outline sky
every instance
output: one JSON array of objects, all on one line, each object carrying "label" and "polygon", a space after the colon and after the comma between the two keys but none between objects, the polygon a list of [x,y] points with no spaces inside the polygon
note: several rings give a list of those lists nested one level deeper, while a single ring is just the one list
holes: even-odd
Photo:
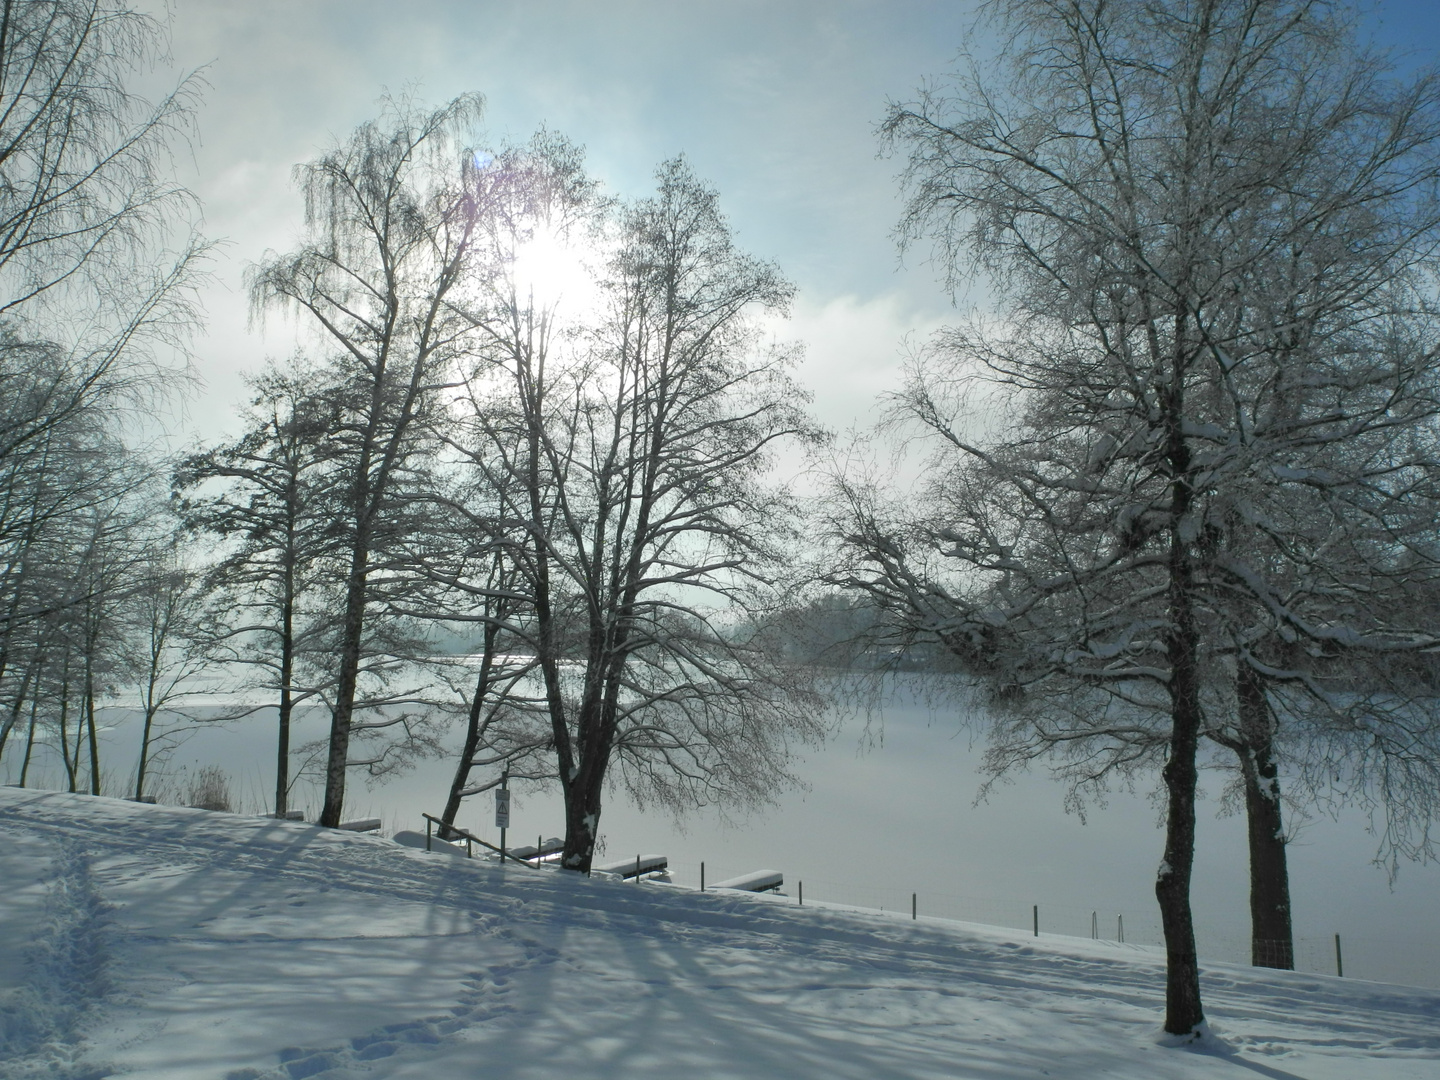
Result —
[{"label": "sky", "polygon": [[[198,71],[205,85],[193,154],[179,160],[181,179],[200,196],[208,235],[221,241],[204,298],[209,323],[197,340],[196,364],[204,388],[189,404],[189,427],[212,435],[244,395],[240,373],[293,349],[296,327],[281,320],[253,326],[245,300],[244,271],[267,251],[291,251],[299,238],[301,205],[291,172],[376,115],[381,94],[408,92],[433,105],[474,90],[486,96],[485,132],[492,141],[521,140],[543,125],[585,145],[592,173],[619,196],[643,197],[659,162],[682,152],[717,189],[743,248],[777,262],[799,289],[786,337],[804,343],[808,357],[799,374],[822,421],[838,431],[873,420],[877,395],[896,387],[904,353],[956,313],[922,251],[901,260],[891,235],[900,210],[897,160],[882,156],[876,129],[890,100],[907,100],[924,79],[952,70],[975,16],[974,0],[875,2],[871,0],[692,0],[680,3],[444,0],[175,0],[168,6],[174,71]],[[1407,50],[1416,62],[1440,56],[1440,17],[1435,0],[1382,0],[1366,21],[1380,44]]]}]

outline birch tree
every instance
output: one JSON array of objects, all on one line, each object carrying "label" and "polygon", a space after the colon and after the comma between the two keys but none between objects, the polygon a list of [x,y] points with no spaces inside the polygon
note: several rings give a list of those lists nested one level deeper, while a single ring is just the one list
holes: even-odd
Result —
[{"label": "birch tree", "polygon": [[336,421],[329,435],[344,494],[343,614],[336,649],[335,684],[320,823],[333,827],[341,821],[356,701],[367,632],[377,602],[373,560],[388,536],[405,532],[396,519],[440,388],[450,381],[472,325],[457,314],[455,302],[472,272],[472,235],[479,210],[471,183],[477,161],[462,141],[481,104],[468,96],[427,114],[408,101],[389,101],[380,120],[361,126],[344,144],[296,171],[305,197],[308,236],[297,252],[269,259],[253,271],[252,296],[258,309],[276,306],[296,312],[311,324],[330,364],[329,384]]}]

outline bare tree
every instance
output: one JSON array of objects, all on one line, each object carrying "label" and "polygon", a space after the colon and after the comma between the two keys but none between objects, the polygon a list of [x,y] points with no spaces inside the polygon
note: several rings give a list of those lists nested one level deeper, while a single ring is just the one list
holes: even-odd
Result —
[{"label": "bare tree", "polygon": [[[1068,776],[1083,787],[1125,769],[1158,768],[1166,788],[1166,844],[1156,884],[1167,946],[1166,1031],[1189,1035],[1203,1020],[1189,896],[1200,741],[1227,714],[1248,731],[1260,720],[1255,680],[1309,687],[1336,706],[1354,666],[1339,653],[1381,655],[1433,646],[1432,634],[1391,602],[1404,565],[1428,575],[1435,565],[1420,520],[1433,520],[1435,385],[1430,285],[1437,225],[1435,150],[1440,143],[1434,81],[1391,84],[1380,61],[1355,49],[1345,11],[1319,2],[1006,0],[991,5],[1006,36],[1002,92],[976,75],[892,111],[885,130],[910,152],[908,236],[932,236],[947,267],[991,270],[1006,322],[950,331],[916,373],[901,405],[946,447],[931,477],[930,515],[900,528],[863,489],[850,488],[843,531],[857,560],[840,575],[988,670],[1003,704],[996,764],[1062,749]],[[1010,404],[1003,432],[961,419],[967,397],[988,383]],[[1241,746],[1277,816],[1279,791],[1252,739]],[[1304,663],[1275,663],[1273,644],[1291,646]]]},{"label": "bare tree", "polygon": [[489,535],[509,544],[529,607],[509,624],[536,659],[566,816],[565,867],[588,871],[597,841],[603,793],[613,776],[636,798],[678,809],[721,801],[764,801],[786,781],[789,740],[822,733],[821,704],[803,672],[766,645],[762,628],[766,612],[776,605],[796,536],[795,503],[765,478],[773,448],[785,439],[809,439],[813,430],[797,404],[804,398],[786,374],[789,355],[763,346],[750,313],[784,309],[792,292],[773,267],[737,251],[713,190],[697,180],[682,160],[661,167],[657,194],[620,212],[598,315],[574,320],[575,333],[557,333],[556,311],[530,293],[493,296],[475,318],[485,337],[470,395],[468,463],[493,478],[488,486],[508,500]]},{"label": "bare tree", "polygon": [[478,211],[470,181],[478,164],[458,141],[479,111],[479,98],[465,97],[427,114],[405,101],[388,101],[381,120],[360,127],[343,145],[297,171],[306,198],[307,242],[298,252],[269,259],[253,272],[252,293],[256,308],[278,305],[296,310],[312,321],[332,364],[331,399],[337,419],[329,437],[337,468],[343,470],[345,547],[344,610],[339,637],[322,824],[335,827],[341,820],[354,712],[367,624],[375,602],[372,560],[387,531],[404,533],[393,517],[406,502],[401,496],[439,390],[450,378],[472,325],[456,313],[454,303],[472,271],[471,238]]},{"label": "bare tree", "polygon": [[320,391],[321,373],[298,359],[283,371],[273,364],[253,380],[254,397],[239,440],[185,457],[176,468],[172,483],[181,500],[177,509],[188,528],[214,537],[222,546],[206,577],[215,602],[212,649],[253,672],[262,689],[273,692],[278,724],[274,813],[285,815],[291,786],[290,740],[293,709],[322,691],[313,681],[322,633],[320,613],[331,593],[323,588],[325,566],[336,550],[334,488],[323,443],[330,428],[330,411]]},{"label": "bare tree", "polygon": [[[0,5],[0,314],[5,340],[0,352],[0,384],[6,397],[26,401],[27,410],[8,411],[0,431],[0,461],[79,409],[122,406],[157,387],[157,376],[167,371],[161,351],[181,346],[195,318],[189,294],[205,245],[186,227],[193,216],[193,197],[166,176],[170,144],[187,135],[198,83],[192,76],[153,107],[125,87],[128,76],[157,57],[162,31],[154,20],[121,4],[88,0],[5,0]],[[36,366],[37,349],[50,352],[52,359]]]},{"label": "bare tree", "polygon": [[[87,594],[52,588],[29,573],[48,564],[39,552],[70,529],[67,516],[86,513],[109,497],[96,491],[107,471],[90,465],[98,444],[108,437],[113,454],[122,414],[182,378],[185,338],[195,319],[190,293],[205,247],[192,230],[193,198],[168,177],[169,147],[187,135],[198,81],[191,77],[153,106],[127,88],[128,79],[156,59],[163,45],[160,25],[148,16],[107,0],[5,0],[0,5],[0,485],[5,492],[0,517],[0,689],[6,709],[0,749],[39,673],[28,660],[18,681],[6,678],[20,649],[55,613],[55,603],[85,603]],[[53,625],[40,634],[54,647]]]}]

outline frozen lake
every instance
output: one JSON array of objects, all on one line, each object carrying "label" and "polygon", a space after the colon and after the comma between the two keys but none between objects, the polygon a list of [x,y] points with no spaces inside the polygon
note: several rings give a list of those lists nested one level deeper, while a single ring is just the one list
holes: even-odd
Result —
[{"label": "frozen lake", "polygon": [[[701,861],[709,882],[764,868],[783,871],[790,896],[803,880],[806,897],[908,912],[913,892],[922,913],[1028,928],[1037,904],[1041,931],[1079,936],[1114,938],[1122,915],[1127,942],[1160,943],[1152,884],[1163,846],[1157,811],[1145,792],[1113,795],[1107,807],[1093,807],[1085,823],[1063,811],[1063,789],[1040,773],[1021,775],[976,806],[981,748],[971,745],[952,712],[931,709],[909,692],[897,691],[868,723],[862,715],[845,717],[826,747],[809,752],[796,768],[807,788],[777,793],[775,805],[726,818],[711,808],[677,822],[661,811],[642,812],[612,793],[601,821],[604,860],[651,852],[668,854],[674,881],[698,885]],[[1376,846],[1362,814],[1307,821],[1289,849],[1298,965],[1309,970],[1334,972],[1334,934],[1342,935],[1346,976],[1440,986],[1440,866],[1406,864],[1393,887],[1371,862]],[[1224,773],[1204,775],[1193,902],[1202,957],[1243,961],[1248,955],[1248,889],[1243,815],[1218,816]],[[212,764],[226,771],[240,811],[261,813],[273,793],[273,711],[197,730],[171,755],[151,789],[176,801],[193,771]],[[426,760],[374,787],[354,775],[348,792],[347,817],[381,817],[388,831],[423,828],[422,812],[440,813],[453,767],[448,760]],[[132,713],[109,708],[100,748],[106,793],[120,795],[133,771],[139,736]],[[512,797],[512,845],[564,832],[558,791],[516,789]],[[488,792],[463,809],[458,823],[494,843],[499,840]],[[31,786],[62,787],[63,776],[55,754],[37,751]],[[302,718],[291,746],[323,736],[329,719],[316,709]],[[320,789],[302,781],[291,803],[315,819]],[[13,784],[19,765],[11,741],[0,777]]]}]

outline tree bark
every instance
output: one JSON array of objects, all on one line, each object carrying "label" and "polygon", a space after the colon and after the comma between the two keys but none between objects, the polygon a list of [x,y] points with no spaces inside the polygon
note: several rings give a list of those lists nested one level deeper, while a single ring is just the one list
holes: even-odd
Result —
[{"label": "tree bark", "polygon": [[1196,761],[1200,723],[1198,681],[1194,665],[1194,637],[1177,632],[1172,635],[1172,726],[1168,759],[1162,773],[1167,790],[1166,847],[1155,887],[1161,913],[1167,955],[1165,1032],[1178,1035],[1192,1034],[1204,1019],[1198,976],[1198,958],[1189,899],[1195,847],[1197,766]]},{"label": "tree bark", "polygon": [[[32,681],[42,662],[38,657],[31,659],[27,665],[17,694],[11,706],[3,731],[0,731],[0,757],[3,757],[4,747],[13,727],[18,723],[19,716],[30,693]],[[32,703],[32,714],[31,727],[33,740],[34,708]]]},{"label": "tree bark", "polygon": [[142,727],[142,735],[134,799],[138,802],[142,800],[145,794],[144,788],[147,770],[149,748],[154,716],[154,711],[147,707]]},{"label": "tree bark", "polygon": [[283,574],[284,594],[282,616],[281,643],[280,698],[278,706],[277,769],[274,813],[277,818],[283,818],[288,809],[289,774],[288,763],[291,720],[293,707],[292,688],[294,653],[293,603],[294,591],[294,557],[293,552],[288,552]]},{"label": "tree bark", "polygon": [[19,779],[19,787],[24,788],[26,784],[30,762],[33,750],[38,708],[38,695],[31,703],[31,707],[26,744]]},{"label": "tree bark", "polygon": [[348,751],[357,681],[367,593],[367,551],[361,546],[363,539],[354,552],[348,586],[341,659],[335,706],[333,710],[326,770],[326,785],[319,825],[330,828],[337,828],[342,818],[347,773]]},{"label": "tree bark", "polygon": [[80,751],[78,732],[73,761],[70,752],[68,739],[69,673],[68,645],[67,656],[62,666],[61,679],[61,691],[59,721],[59,730],[63,764],[67,775],[68,791],[73,794],[76,790],[76,776]]},{"label": "tree bark", "polygon": [[[477,677],[474,694],[468,713],[465,740],[441,819],[446,826],[453,825],[462,801],[462,793],[468,782],[469,775],[479,743],[484,702],[488,692],[495,644],[499,627],[489,622],[484,631],[481,669]],[[448,839],[449,835],[442,832],[442,839]]]},{"label": "tree bark", "polygon": [[588,874],[591,868],[597,842],[604,774],[603,755],[591,754],[583,761],[573,781],[563,785],[566,820],[565,846],[562,852],[561,867]]},{"label": "tree bark", "polygon": [[1182,530],[1193,505],[1193,488],[1189,478],[1191,461],[1182,425],[1183,363],[1180,343],[1185,340],[1183,317],[1178,317],[1172,383],[1167,403],[1167,455],[1172,472],[1168,564],[1168,610],[1170,624],[1166,642],[1169,664],[1168,688],[1171,704],[1171,731],[1167,761],[1161,773],[1167,789],[1166,844],[1155,887],[1161,913],[1167,953],[1165,1032],[1175,1035],[1192,1035],[1204,1021],[1190,898],[1196,823],[1197,752],[1202,723],[1198,647],[1200,638],[1194,606],[1195,584],[1190,552]]},{"label": "tree bark", "polygon": [[1286,847],[1279,791],[1278,768],[1273,756],[1272,723],[1262,681],[1250,667],[1242,662],[1236,679],[1243,743],[1236,748],[1245,796],[1250,862],[1250,904],[1252,927],[1252,965],[1290,970],[1294,968],[1294,956]]},{"label": "tree bark", "polygon": [[90,758],[91,794],[97,796],[101,794],[101,783],[95,710],[95,696],[93,662],[92,656],[87,655],[85,667],[84,710],[88,734],[88,743]]}]

